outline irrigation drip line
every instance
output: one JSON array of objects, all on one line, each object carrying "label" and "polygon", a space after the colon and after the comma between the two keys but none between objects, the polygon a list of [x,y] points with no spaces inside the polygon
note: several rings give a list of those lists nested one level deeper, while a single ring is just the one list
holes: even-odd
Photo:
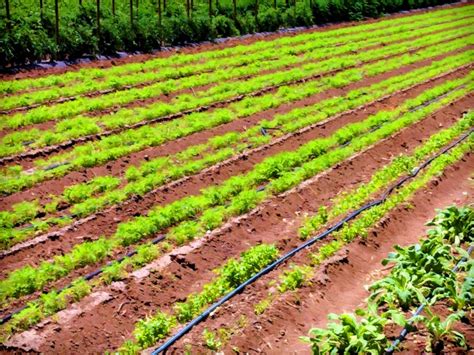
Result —
[{"label": "irrigation drip line", "polygon": [[[465,87],[465,83],[439,96],[429,100],[408,110],[408,112],[414,112],[419,109],[423,108],[431,104],[440,100],[448,95],[453,92],[457,90]],[[366,132],[362,133],[359,137],[368,135],[374,132],[383,126],[386,122],[376,125]],[[67,161],[66,162],[58,163],[50,165],[42,169],[46,171],[54,169],[61,166],[66,165],[71,163]],[[283,131],[277,127],[273,128],[269,128],[261,127],[260,131],[263,136],[268,136],[270,135],[268,131],[274,130],[279,131]],[[341,148],[348,146],[353,141],[351,139],[338,146]],[[260,192],[264,190],[266,185],[256,188],[256,192]],[[32,224],[28,224],[28,225],[20,230],[25,230],[32,227]],[[393,119],[393,121],[398,119],[404,114],[401,113]],[[74,215],[70,214],[60,218],[75,217]]]},{"label": "irrigation drip line", "polygon": [[[34,224],[30,223],[28,223],[28,224],[20,226],[16,226],[18,227],[20,231],[24,231],[35,227]],[[65,219],[72,218],[76,217],[72,214],[67,214],[63,215],[56,217],[58,219]]]},{"label": "irrigation drip line", "polygon": [[[86,282],[101,274],[106,268],[114,263],[120,263],[125,259],[135,255],[138,251],[138,249],[135,249],[130,252],[126,254],[115,260],[108,262],[105,266],[98,269],[85,275],[83,278]],[[8,321],[15,315],[19,313],[28,307],[28,305],[19,308],[7,315],[0,319],[0,325],[1,325]],[[163,241],[166,237],[166,235],[161,235],[151,241],[151,244],[155,245]],[[74,285],[71,283],[61,288],[56,291],[58,294],[67,289],[71,288]]]},{"label": "irrigation drip line", "polygon": [[454,142],[440,151],[435,155],[427,160],[408,175],[396,183],[380,196],[380,198],[366,204],[348,215],[343,219],[325,231],[292,250],[283,256],[267,266],[255,275],[247,280],[209,307],[198,316],[191,321],[161,346],[153,350],[151,354],[156,355],[164,352],[172,346],[176,342],[186,334],[194,327],[206,319],[211,313],[238,294],[242,293],[246,287],[250,285],[263,276],[267,274],[293,256],[339,229],[363,212],[375,206],[382,204],[394,190],[402,186],[407,181],[414,178],[420,171],[431,163],[435,159],[448,151],[468,138],[470,134],[474,132],[474,128],[471,128],[468,132],[463,135]]},{"label": "irrigation drip line", "polygon": [[[408,335],[409,331],[407,326],[405,326],[400,333],[396,340],[393,341],[390,347],[386,350],[385,354],[392,354],[396,348],[405,338]],[[407,322],[410,325],[414,321],[417,316],[419,316],[427,304],[428,304],[432,297],[431,297],[420,305],[412,316]],[[458,270],[460,265],[467,260],[467,257],[462,257],[454,267],[453,266],[452,272],[456,273]],[[470,255],[474,249],[474,245],[472,245],[467,249],[467,254]]]},{"label": "irrigation drip line", "polygon": [[437,97],[427,101],[408,110],[408,112],[414,112],[422,108],[424,108],[431,104],[432,103],[439,101],[441,99],[446,97],[453,91],[467,87],[466,86],[466,84],[461,84],[455,88]]},{"label": "irrigation drip line", "polygon": [[[95,140],[117,134],[127,130],[140,128],[145,125],[149,125],[162,122],[166,122],[189,115],[193,113],[207,111],[212,108],[240,101],[246,98],[257,97],[270,91],[275,90],[281,87],[296,85],[308,81],[312,81],[318,78],[329,76],[336,73],[353,68],[355,66],[350,66],[345,68],[332,69],[321,73],[317,73],[300,79],[295,79],[288,82],[268,86],[251,92],[238,95],[225,100],[217,101],[213,102],[208,105],[200,106],[183,111],[164,116],[157,117],[149,120],[145,120],[129,125],[89,135],[79,137],[54,145],[48,146],[35,150],[18,153],[0,158],[0,166],[18,159],[35,158],[40,155],[48,154],[62,149],[66,149],[77,143],[83,143]],[[381,58],[368,61],[366,64],[375,63],[382,60],[393,58],[399,56],[399,54],[392,54]],[[471,65],[469,64],[456,68],[454,71],[461,69],[465,66]],[[261,131],[262,135],[267,135],[268,131]],[[420,50],[428,46],[419,46]],[[440,76],[442,77],[450,73],[451,71]],[[430,81],[435,78],[427,79]],[[461,38],[464,36],[456,37]]]},{"label": "irrigation drip line", "polygon": [[[25,111],[46,105],[55,104],[59,104],[71,101],[75,101],[81,98],[108,94],[132,89],[150,85],[162,82],[165,80],[161,79],[159,80],[151,80],[123,86],[118,88],[104,89],[100,89],[89,92],[81,93],[57,99],[48,100],[43,102],[2,110],[0,111],[0,115],[6,115],[18,112]],[[451,20],[445,21],[435,24],[428,24],[416,28],[418,29],[424,29],[444,24],[449,24],[461,20],[470,18],[472,16],[465,16]],[[73,61],[57,61],[67,66],[67,63],[71,63],[71,65],[75,65],[79,62]],[[188,78],[196,73],[188,73],[190,74],[175,78],[177,79]],[[100,57],[104,57],[103,60],[115,59],[115,56],[98,56]],[[199,72],[201,74],[211,73],[215,69],[210,69]],[[305,27],[295,27],[296,31],[303,29],[308,29]],[[273,32],[264,32],[261,34],[268,35],[275,34]],[[50,63],[42,63],[38,66],[44,66],[48,67]],[[48,86],[44,87],[39,87],[40,91],[49,88]],[[356,40],[356,43],[365,41],[366,39]],[[119,58],[126,56],[126,52],[121,52],[124,56],[120,55]],[[33,143],[33,140],[28,144],[23,142],[24,146]],[[147,72],[156,72],[158,69],[152,70]],[[342,43],[339,42],[334,45],[338,46]],[[410,31],[405,31],[400,33],[401,34]],[[398,33],[393,33],[390,35],[395,35]],[[179,45],[176,49],[181,49]],[[268,60],[272,60],[275,58],[269,58]],[[319,26],[315,26],[315,28],[319,28]],[[287,32],[295,32],[291,30]],[[50,65],[53,67],[57,65]],[[131,75],[129,73],[124,75]],[[234,37],[230,37],[232,40]],[[98,58],[94,58],[96,61]],[[79,59],[80,64],[81,59]]]},{"label": "irrigation drip line", "polygon": [[22,142],[23,147],[24,146],[28,146],[34,143],[36,141],[34,140],[30,140]]},{"label": "irrigation drip line", "polygon": [[55,163],[47,166],[42,169],[44,171],[49,171],[57,168],[62,166],[70,164],[70,162],[66,161],[67,162]]},{"label": "irrigation drip line", "polygon": [[[362,207],[363,208],[367,209],[383,202],[396,188],[400,186],[409,179],[414,177],[425,167],[435,159],[463,141],[474,131],[474,127],[472,129],[429,159],[396,184],[388,189],[380,200],[369,203]],[[291,252],[284,256],[285,259],[273,266],[272,265],[268,266],[274,268],[287,259],[291,257],[296,253],[338,229],[346,222],[354,218],[364,210],[359,209],[334,226],[324,233],[310,240],[297,249],[293,255]],[[126,258],[134,255],[139,251],[136,249],[113,261],[108,262],[105,266],[94,271],[84,276],[83,279],[88,281],[102,273],[106,267],[115,262],[121,262]],[[19,308],[0,319],[0,325],[1,325],[7,322],[15,315],[27,308],[27,305]],[[150,242],[152,244],[157,244],[166,239],[167,235],[165,234],[159,236]],[[73,286],[72,282],[57,291],[59,293]],[[260,192],[265,190],[266,184],[257,188],[256,191]],[[266,272],[265,273],[271,271],[271,269]],[[189,331],[194,325],[192,325]],[[262,272],[266,270],[265,268]],[[263,274],[259,276],[260,278]]]}]

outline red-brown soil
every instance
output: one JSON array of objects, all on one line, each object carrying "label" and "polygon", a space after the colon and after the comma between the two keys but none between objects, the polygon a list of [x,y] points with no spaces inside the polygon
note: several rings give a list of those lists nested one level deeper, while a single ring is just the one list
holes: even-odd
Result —
[{"label": "red-brown soil", "polygon": [[[354,312],[356,308],[364,306],[364,300],[369,294],[366,289],[372,282],[388,272],[380,263],[393,249],[393,245],[409,245],[417,242],[426,232],[425,223],[434,217],[436,208],[443,208],[451,204],[465,205],[473,202],[474,187],[471,175],[474,167],[474,156],[470,153],[463,161],[449,168],[442,176],[431,182],[428,188],[416,193],[409,204],[397,208],[384,218],[371,232],[368,238],[356,240],[320,266],[314,278],[304,287],[294,292],[289,292],[280,297],[260,316],[255,315],[254,306],[267,295],[270,277],[264,277],[230,302],[203,324],[196,327],[171,353],[180,352],[185,344],[193,344],[193,351],[204,352],[202,334],[204,328],[215,330],[236,323],[239,316],[244,315],[247,319],[247,326],[237,331],[224,349],[225,354],[235,346],[243,353],[251,353],[278,354],[282,353],[301,354],[310,353],[310,347],[300,340],[299,336],[306,336],[311,327],[325,327],[328,313]],[[408,354],[415,350],[411,334],[408,338]],[[463,329],[468,335],[474,332],[472,326]]]},{"label": "red-brown soil", "polygon": [[[104,68],[131,63],[141,62],[155,58],[167,57],[180,53],[189,54],[212,50],[217,50],[242,45],[247,45],[259,41],[270,41],[282,37],[294,36],[302,33],[318,31],[328,31],[343,27],[356,26],[361,23],[355,21],[336,24],[330,24],[307,29],[301,29],[289,32],[265,33],[251,35],[247,35],[243,38],[241,37],[229,38],[227,41],[219,43],[213,42],[207,42],[200,44],[195,44],[188,46],[172,48],[171,50],[162,51],[152,54],[144,54],[130,55],[124,58],[118,58],[107,60],[102,60],[85,63],[71,65],[65,68],[32,69],[32,70],[25,69],[15,74],[0,74],[0,80],[18,80],[26,78],[32,78],[63,73],[73,71],[78,71],[84,68]],[[454,4],[435,7],[428,9],[417,9],[389,15],[379,19],[368,19],[364,22],[369,23],[381,21],[388,18],[397,18],[409,16],[413,14],[419,14],[433,11],[433,9],[455,7],[468,6],[469,3],[460,2]]]},{"label": "red-brown soil", "polygon": [[[412,149],[413,145],[419,143],[420,136],[427,137],[430,133],[429,118],[391,138],[387,139],[368,150],[320,175],[302,187],[280,197],[272,199],[247,216],[236,220],[208,237],[193,251],[176,250],[170,260],[174,261],[158,273],[153,272],[146,277],[129,279],[110,287],[98,289],[91,298],[80,303],[84,306],[97,297],[105,297],[99,308],[84,312],[76,319],[59,324],[49,323],[37,328],[32,333],[28,333],[27,343],[38,347],[42,352],[73,351],[86,344],[92,352],[99,352],[119,346],[123,340],[123,336],[128,337],[135,321],[157,309],[166,310],[170,309],[174,302],[181,300],[189,293],[200,289],[204,283],[212,278],[212,270],[231,256],[235,256],[252,245],[263,242],[276,242],[281,251],[289,250],[299,243],[294,233],[299,216],[305,212],[315,211],[322,203],[326,203],[339,192],[366,181],[373,172],[385,164],[399,149],[403,151]],[[473,161],[470,154],[460,170],[464,174],[469,174]],[[115,329],[97,342],[96,333],[97,329]],[[431,127],[439,129],[439,115]],[[444,113],[440,116],[446,116],[455,121],[457,116]],[[354,173],[364,169],[364,175]],[[196,272],[200,272],[200,278],[196,280]],[[14,337],[18,341],[26,341],[20,337]]]},{"label": "red-brown soil", "polygon": [[[99,133],[76,138],[54,145],[28,150],[22,153],[16,154],[6,157],[0,158],[0,165],[11,163],[20,164],[25,169],[29,169],[33,167],[34,160],[38,158],[43,158],[58,153],[62,153],[78,145],[83,143],[100,139],[123,131],[129,129],[138,128],[142,126],[172,120],[193,112],[197,112],[208,111],[217,108],[224,107],[233,102],[239,101],[247,97],[258,96],[276,91],[281,86],[291,85],[319,78],[322,76],[329,76],[339,71],[348,69],[354,66],[350,66],[342,69],[332,70],[328,72],[317,74],[313,76],[283,84],[266,87],[250,93],[235,96],[228,99],[211,103],[207,105],[184,111],[171,115],[138,122],[134,124],[119,128],[113,129],[108,129]],[[142,107],[159,101],[168,102],[180,95],[185,94],[194,94],[197,92],[203,92],[215,85],[213,84],[207,85],[184,90],[180,90],[170,95],[162,95],[144,100],[139,100],[131,102],[127,104],[102,110],[93,111],[87,115],[91,116],[105,115],[122,108]],[[35,128],[42,130],[53,130],[57,122],[53,120],[46,122],[36,124],[21,128],[20,130],[27,130]],[[0,138],[16,130],[7,129],[0,132]],[[281,70],[266,70],[259,74],[270,74]],[[356,67],[370,63],[380,61],[376,60],[365,63],[359,63]],[[457,53],[470,48],[468,47],[449,54]],[[383,59],[397,57],[397,55],[389,55]],[[297,67],[301,65],[292,65],[287,68]],[[448,55],[446,54],[437,57],[442,58]],[[416,49],[424,49],[424,45]],[[373,46],[373,48],[378,48],[382,46]],[[230,82],[237,80],[233,78]]]},{"label": "red-brown soil", "polygon": [[[216,184],[238,173],[244,173],[266,157],[273,155],[281,151],[294,150],[299,146],[313,139],[329,135],[339,128],[349,123],[360,121],[369,115],[384,109],[390,109],[397,106],[400,102],[418,95],[431,85],[443,82],[449,78],[441,78],[431,83],[427,83],[358,110],[354,113],[349,113],[325,123],[317,125],[301,134],[290,135],[287,139],[278,141],[279,143],[249,152],[200,173],[165,186],[136,200],[130,200],[116,208],[110,209],[105,213],[98,213],[94,219],[63,234],[59,238],[56,236],[47,240],[33,249],[29,248],[9,256],[4,257],[1,263],[3,267],[0,274],[4,275],[11,270],[25,264],[35,264],[39,263],[38,255],[43,260],[57,254],[67,252],[74,245],[84,240],[95,239],[102,235],[109,235],[113,233],[117,224],[126,220],[136,215],[138,210],[144,213],[153,206],[167,204],[185,196],[198,193],[202,188],[212,184]],[[470,96],[456,106],[453,116],[458,117],[463,111],[469,107]],[[448,75],[450,78],[461,77],[468,69]],[[451,120],[450,116],[444,116],[441,120],[447,119]]]},{"label": "red-brown soil", "polygon": [[[474,350],[474,312],[471,310],[466,312],[466,315],[459,321],[454,324],[453,329],[463,335],[465,339],[465,346],[460,346],[447,337],[444,337],[442,343],[437,344],[437,351],[444,354],[455,354],[472,353]],[[429,331],[422,325],[417,323],[417,329],[409,333],[404,341],[400,344],[400,348],[397,352],[401,354],[422,354],[427,352],[426,349],[430,344]],[[440,301],[431,307],[430,311],[434,314],[438,316],[443,320],[453,312],[448,303],[444,301]],[[422,312],[423,315],[427,316],[426,312]],[[395,334],[398,336],[399,332]]]},{"label": "red-brown soil", "polygon": [[[315,213],[321,205],[330,206],[335,196],[368,182],[373,173],[401,154],[408,154],[433,134],[455,123],[472,105],[474,94],[470,94],[440,109],[426,118],[371,146],[283,194],[269,198],[249,213],[232,219],[219,228],[186,245],[172,249],[141,269],[130,274],[121,281],[95,287],[90,295],[26,331],[14,335],[0,346],[0,353],[25,353],[30,351],[48,354],[85,352],[94,354],[114,350],[129,338],[137,321],[158,310],[170,312],[176,302],[183,301],[190,293],[198,291],[215,277],[213,270],[250,247],[262,243],[274,243],[282,254],[301,244],[296,233],[306,215]],[[469,151],[462,160],[450,167],[421,191],[417,192],[410,203],[399,206],[374,227],[366,239],[356,239],[320,266],[311,281],[298,290],[278,296],[261,316],[255,315],[254,308],[274,287],[268,283],[278,278],[283,268],[279,268],[262,278],[222,307],[175,345],[172,353],[182,353],[190,343],[194,353],[209,353],[202,340],[203,329],[233,328],[231,336],[224,345],[224,353],[240,352],[277,354],[288,353],[309,353],[309,347],[298,339],[311,328],[325,326],[328,313],[350,312],[363,304],[368,292],[363,288],[389,271],[379,263],[396,244],[408,245],[416,242],[425,232],[424,223],[434,215],[436,209],[452,204],[472,204],[474,153]],[[26,265],[37,266],[40,262],[68,252],[77,244],[113,234],[119,224],[139,215],[144,215],[155,206],[167,204],[187,196],[198,194],[205,187],[221,183],[230,177],[248,172],[259,162],[282,151],[291,151],[314,139],[331,135],[334,131],[350,123],[358,122],[382,110],[389,110],[431,88],[453,79],[463,77],[472,70],[472,64],[423,83],[274,140],[269,144],[245,152],[193,175],[167,184],[139,198],[133,198],[64,228],[31,240],[31,245],[20,244],[15,251],[0,253],[0,275],[4,280],[11,271]],[[329,90],[300,101],[284,105],[155,147],[146,149],[101,166],[70,173],[61,178],[43,182],[29,189],[0,199],[0,208],[7,209],[17,202],[38,198],[42,202],[48,201],[48,194],[60,194],[64,188],[100,175],[123,176],[128,167],[156,157],[175,154],[188,147],[205,142],[211,137],[232,131],[242,132],[262,119],[310,105],[424,66],[445,55],[353,83],[343,88]],[[69,275],[47,286],[46,291],[61,287],[133,249],[136,245],[114,251],[106,260],[75,270]],[[417,337],[409,335],[405,347],[406,353],[420,353],[427,335],[421,330]],[[39,292],[13,301],[0,310],[0,317],[40,296]],[[307,263],[309,252],[325,244],[325,240],[295,256],[291,261],[300,264]],[[57,72],[53,70],[20,73],[11,78],[31,77]],[[470,323],[456,325],[471,337],[473,333],[471,316]],[[91,67],[113,65],[111,61],[91,63]],[[25,158],[20,163],[30,167],[36,158]],[[440,303],[438,311],[444,316],[447,312]],[[206,50],[206,46],[184,50]],[[221,46],[238,44],[232,40]],[[123,60],[138,60],[146,55]]]}]

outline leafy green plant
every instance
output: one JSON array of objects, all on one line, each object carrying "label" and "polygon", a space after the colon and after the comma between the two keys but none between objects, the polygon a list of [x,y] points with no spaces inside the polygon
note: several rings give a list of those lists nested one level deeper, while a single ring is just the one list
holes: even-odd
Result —
[{"label": "leafy green plant", "polygon": [[13,321],[15,325],[18,329],[27,329],[38,322],[43,317],[43,313],[39,306],[32,304],[31,306],[25,309],[21,312],[13,316]]},{"label": "leafy green plant", "polygon": [[164,338],[175,324],[175,319],[169,316],[164,313],[159,312],[152,317],[150,317],[145,319],[139,320],[133,333],[137,343],[141,348],[145,348],[153,345],[159,340]]},{"label": "leafy green plant", "polygon": [[465,336],[452,328],[456,322],[460,320],[464,315],[464,312],[460,311],[460,312],[450,314],[442,321],[440,317],[436,315],[432,315],[428,318],[424,318],[423,322],[430,334],[430,342],[427,347],[426,351],[439,353],[443,348],[445,341],[449,341],[458,346],[465,347]]},{"label": "leafy green plant", "polygon": [[264,313],[268,307],[271,305],[273,298],[270,296],[264,299],[256,304],[254,308],[254,312],[256,315],[260,315]]},{"label": "leafy green plant", "polygon": [[311,274],[312,268],[308,266],[298,266],[294,264],[290,266],[289,270],[285,270],[283,274],[280,278],[280,284],[277,289],[282,293],[290,290],[294,290],[301,287],[307,281]]},{"label": "leafy green plant", "polygon": [[440,211],[432,221],[426,225],[435,227],[429,231],[430,235],[436,236],[440,236],[445,239],[451,244],[458,245],[462,243],[468,243],[474,241],[474,209],[468,206],[461,208],[459,208],[452,206]]},{"label": "leafy green plant", "polygon": [[110,176],[100,176],[86,183],[76,185],[69,187],[64,190],[63,195],[66,201],[71,204],[81,202],[85,200],[90,196],[110,190],[118,186],[120,182],[120,179]]},{"label": "leafy green plant", "polygon": [[126,262],[122,262],[120,263],[115,261],[109,265],[104,268],[101,277],[105,284],[109,284],[115,281],[119,281],[127,276],[127,273],[125,269],[128,263]]},{"label": "leafy green plant", "polygon": [[311,261],[313,265],[319,265],[325,260],[336,253],[343,246],[343,242],[342,242],[338,240],[334,240],[325,245],[321,246],[317,252],[310,255]]},{"label": "leafy green plant", "polygon": [[350,314],[344,314],[340,315],[330,314],[327,318],[332,322],[328,322],[327,329],[312,328],[309,332],[309,337],[302,337],[302,340],[311,344],[313,354],[325,354],[329,353],[358,354],[362,353],[371,354],[378,354],[383,353],[390,343],[383,332],[385,325],[389,322],[385,318],[370,314],[358,321],[354,315]]},{"label": "leafy green plant", "polygon": [[203,337],[206,347],[210,349],[210,350],[217,351],[223,346],[222,342],[217,335],[213,332],[208,330],[209,329],[204,329],[203,333]]},{"label": "leafy green plant", "polygon": [[[410,306],[424,302],[426,294],[432,289],[428,287],[421,287],[424,285],[417,278],[412,276],[409,272],[402,271],[400,272],[378,281],[371,285],[370,288],[371,294],[369,300],[379,305],[387,304],[390,307],[401,307],[404,311],[408,310]],[[441,282],[442,278],[441,278],[435,274],[430,276]]]}]

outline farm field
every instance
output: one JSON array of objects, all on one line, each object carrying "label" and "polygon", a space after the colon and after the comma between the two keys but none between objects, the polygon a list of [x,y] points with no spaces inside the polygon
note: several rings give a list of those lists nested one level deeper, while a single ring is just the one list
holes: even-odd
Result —
[{"label": "farm field", "polygon": [[[412,333],[395,345],[395,352],[436,351],[440,347],[468,352],[474,349],[474,320],[472,313],[474,266],[471,256],[474,231],[473,191],[474,185],[474,5],[467,3],[359,22],[205,46],[166,53],[53,69],[26,71],[0,78],[0,353],[160,353],[293,353],[328,352],[341,344],[335,330],[341,322],[374,324],[376,341],[355,344],[352,353],[386,350],[406,325]],[[405,271],[431,267],[424,258],[442,258],[440,273],[422,281]],[[388,291],[397,278],[412,278],[403,302]],[[424,325],[416,329],[405,322],[422,303],[430,303],[423,315],[413,321]],[[427,250],[417,264],[405,257],[418,242]],[[448,316],[461,336],[439,332]],[[437,231],[427,232],[426,222],[432,219]],[[458,277],[449,272],[460,259]]]}]

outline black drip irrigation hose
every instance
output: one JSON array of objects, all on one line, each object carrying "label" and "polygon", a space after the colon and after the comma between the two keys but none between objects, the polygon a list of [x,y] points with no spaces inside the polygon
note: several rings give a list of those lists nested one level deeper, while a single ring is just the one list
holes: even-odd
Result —
[{"label": "black drip irrigation hose", "polygon": [[[85,275],[83,278],[86,282],[101,274],[105,269],[107,267],[114,263],[120,263],[126,258],[133,256],[138,253],[138,249],[135,249],[119,258],[113,261],[108,262],[105,266],[98,269]],[[7,322],[15,315],[19,313],[28,307],[28,305],[26,305],[20,308],[19,308],[7,315],[0,319],[0,325],[1,325]],[[166,235],[161,235],[151,241],[151,244],[155,245],[163,241],[166,237]],[[67,289],[71,288],[74,285],[71,283],[56,291],[58,294]]]},{"label": "black drip irrigation hose", "polygon": [[408,112],[413,112],[426,107],[432,103],[433,103],[440,100],[441,99],[446,97],[452,92],[459,89],[465,88],[467,86],[464,84],[462,84],[451,90],[437,97],[427,101],[408,110]]},{"label": "black drip irrigation hose", "polygon": [[41,170],[46,171],[47,171],[55,169],[62,166],[70,164],[70,162],[66,162],[68,161],[60,163],[55,163],[45,167]]},{"label": "black drip irrigation hose", "polygon": [[[404,327],[395,341],[393,341],[390,347],[386,350],[385,354],[393,354],[397,346],[405,339],[409,332],[408,328]],[[429,300],[427,300],[419,306],[413,315],[408,321],[407,324],[412,324],[416,317],[421,314],[421,313],[425,307],[429,302]],[[467,260],[467,257],[462,257],[454,267],[452,270],[455,274],[458,270],[461,264]],[[474,249],[474,245],[472,245],[467,249],[467,254],[470,255]]]},{"label": "black drip irrigation hose", "polygon": [[[32,223],[28,223],[28,224],[20,226],[17,226],[20,231],[25,231],[27,230],[35,227]],[[67,219],[76,217],[72,214],[67,214],[63,215],[56,217],[58,219]]]},{"label": "black drip irrigation hose", "polygon": [[[474,127],[472,129],[458,139],[429,159],[413,171],[412,170],[411,174],[404,178],[395,185],[388,189],[379,201],[372,202],[361,208],[367,209],[383,202],[392,191],[401,185],[407,180],[416,176],[420,170],[427,166],[429,164],[435,159],[463,141],[474,131]],[[284,259],[272,267],[272,269],[288,258],[292,257],[297,252],[312,244],[318,240],[323,238],[327,235],[340,228],[346,221],[345,219],[321,235],[310,240],[301,247],[294,249],[297,250],[294,254],[289,253],[283,257]],[[117,260],[108,262],[105,267],[100,268],[84,276],[84,280],[88,281],[102,273],[106,267],[115,262],[121,262],[127,257],[131,257],[137,253],[137,248],[127,254],[117,259]],[[0,325],[1,325],[7,322],[15,315],[27,308],[27,304],[23,307],[19,308],[0,319]],[[165,240],[167,236],[166,234],[159,236],[150,242],[153,244],[157,244]],[[354,218],[364,210],[355,211],[355,212],[347,217],[347,221]],[[73,286],[72,283],[56,291],[59,293]],[[266,184],[257,188],[256,191],[260,192],[265,190]],[[194,326],[193,324],[188,331]],[[273,265],[272,263],[267,268]],[[181,336],[174,341],[179,339]],[[266,270],[265,268],[262,272]],[[263,274],[259,276],[260,278]],[[168,347],[172,345],[171,343]]]},{"label": "black drip irrigation hose", "polygon": [[407,181],[414,178],[421,170],[427,166],[434,160],[441,155],[446,153],[453,148],[468,138],[470,134],[474,132],[474,128],[471,128],[468,132],[427,160],[408,175],[389,188],[382,194],[380,198],[366,204],[348,215],[343,219],[322,233],[314,237],[286,254],[267,266],[255,275],[244,282],[209,307],[202,313],[187,324],[161,346],[153,350],[151,354],[156,355],[164,352],[167,350],[194,327],[203,321],[213,312],[235,296],[243,292],[246,287],[250,285],[263,276],[267,274],[293,256],[303,250],[329,235],[340,228],[366,210],[383,203],[393,191],[401,186]]},{"label": "black drip irrigation hose", "polygon": [[[428,101],[416,106],[413,108],[408,110],[408,112],[414,112],[419,109],[426,107],[430,104],[438,101],[454,91],[465,87],[465,85],[461,85],[443,94]],[[277,127],[273,128],[269,128],[261,127],[259,132],[264,136],[268,136],[270,135],[268,131],[274,130],[275,131],[283,131]],[[386,122],[376,125],[366,132],[362,133],[359,137],[368,135],[374,132],[383,126]],[[44,170],[51,170],[64,165],[71,164],[68,162],[54,164],[42,169]],[[340,144],[339,147],[342,148],[347,146],[353,141],[350,138],[349,140]],[[261,186],[256,189],[257,192],[262,192],[265,188],[265,186]],[[29,225],[20,230],[31,228],[33,224],[29,224]],[[399,114],[394,120],[398,119],[404,114]],[[76,217],[71,214],[61,218],[69,217]]]}]

